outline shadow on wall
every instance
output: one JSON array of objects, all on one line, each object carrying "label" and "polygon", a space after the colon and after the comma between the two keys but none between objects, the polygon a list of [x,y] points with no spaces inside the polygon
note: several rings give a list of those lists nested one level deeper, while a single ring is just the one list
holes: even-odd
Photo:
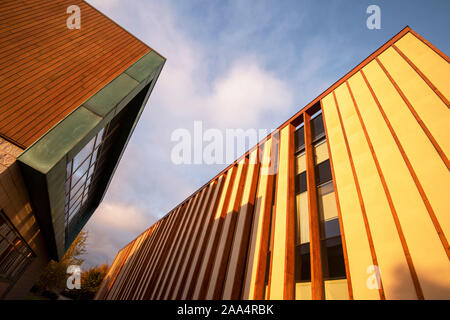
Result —
[{"label": "shadow on wall", "polygon": [[[450,287],[448,283],[450,281],[445,276],[449,272],[445,270],[445,266],[439,267],[438,265],[435,269],[435,274],[442,274],[442,283],[437,282],[426,275],[418,274],[419,281],[422,291],[425,300],[450,300]],[[397,267],[394,272],[394,274],[399,275],[394,278],[398,280],[394,284],[391,289],[390,295],[396,297],[400,297],[404,296],[405,286],[409,287],[412,285],[410,283],[406,283],[400,279],[405,279],[404,274],[403,268]],[[385,292],[387,300],[390,294]]]},{"label": "shadow on wall", "polygon": [[[118,274],[125,270],[130,271],[130,268],[133,268],[136,262],[135,258],[139,256],[139,252],[136,251],[129,254],[119,271],[109,273],[102,284],[103,287],[102,292],[99,296],[99,299],[105,299],[106,293],[113,287],[120,292],[123,293],[128,291],[128,297],[132,296],[132,292],[138,286],[143,284],[141,283],[134,283],[142,281],[144,277],[135,278],[133,282],[129,283],[127,288],[124,282],[114,283],[114,280],[119,279]],[[438,265],[435,269],[435,274],[443,274],[442,283],[436,281],[425,275],[419,275],[420,284],[425,300],[450,300],[450,287],[445,276],[445,266],[440,267]],[[409,272],[399,265],[393,272],[396,276],[391,279],[395,279],[387,291],[386,285],[384,284],[386,299],[405,299],[405,288],[410,288],[411,286]],[[417,297],[416,292],[407,292],[410,297]],[[119,299],[123,299],[123,295],[119,294]],[[146,267],[141,267],[142,269],[148,271]],[[153,278],[159,276],[154,274],[153,274]],[[140,257],[145,260],[146,257]],[[151,265],[147,262],[147,266]],[[409,273],[406,276],[405,272]]]},{"label": "shadow on wall", "polygon": [[40,229],[33,213],[27,191],[16,158],[23,151],[14,145],[0,138],[0,209],[18,233],[30,247],[34,254],[34,256],[24,268],[21,272],[19,272],[11,279],[0,282],[0,299],[20,299],[24,298],[49,260],[45,243],[41,234]]}]

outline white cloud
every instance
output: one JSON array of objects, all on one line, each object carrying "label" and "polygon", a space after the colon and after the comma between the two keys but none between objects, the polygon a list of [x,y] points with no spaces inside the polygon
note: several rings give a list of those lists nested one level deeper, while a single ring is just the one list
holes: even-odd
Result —
[{"label": "white cloud", "polygon": [[291,105],[292,101],[292,93],[287,83],[281,80],[271,73],[263,69],[261,65],[256,61],[252,59],[242,59],[234,63],[229,72],[222,77],[216,80],[214,84],[214,91],[204,102],[206,106],[211,106],[212,111],[209,115],[215,122],[234,127],[255,127],[261,124],[262,117],[266,114],[274,111],[283,113],[287,111]]},{"label": "white cloud", "polygon": [[178,128],[192,129],[194,120],[202,120],[207,128],[272,128],[274,124],[279,125],[283,119],[290,115],[293,99],[292,89],[288,82],[267,69],[259,52],[248,52],[244,55],[235,56],[220,69],[214,65],[215,57],[204,43],[187,34],[175,12],[167,2],[155,1],[134,2],[131,8],[128,2],[89,0],[93,5],[166,57],[167,61],[150,99],[117,170],[105,200],[88,223],[87,228],[90,232],[88,250],[90,263],[99,263],[106,258],[111,262],[119,249],[188,196],[219,171],[218,166],[177,166],[171,163],[170,152],[174,144],[170,140],[171,132]]},{"label": "white cloud", "polygon": [[107,261],[111,263],[120,248],[124,246],[130,241],[153,224],[151,217],[138,207],[123,204],[111,201],[104,201],[98,208],[90,220],[86,228],[88,232],[88,243],[87,241],[88,254],[85,258],[88,265],[102,264]]}]

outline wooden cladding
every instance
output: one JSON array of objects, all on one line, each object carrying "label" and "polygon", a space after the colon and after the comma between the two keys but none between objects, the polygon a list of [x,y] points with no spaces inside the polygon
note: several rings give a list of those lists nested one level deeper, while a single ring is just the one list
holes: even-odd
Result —
[{"label": "wooden cladding", "polygon": [[[450,69],[448,57],[411,30],[406,28],[302,110],[140,236],[119,252],[98,294],[96,299],[295,299],[450,299],[450,272],[448,239],[450,227],[450,179],[448,158],[450,151],[449,122]],[[334,192],[332,215],[335,229],[339,230],[342,247],[342,276],[338,279],[330,277],[323,265],[331,263],[324,247],[320,229],[327,215],[320,217],[319,192],[324,180]],[[295,274],[297,237],[309,243],[311,278],[296,283]],[[308,210],[308,224],[303,224],[303,239],[295,232],[296,193],[305,195],[302,210]]]},{"label": "wooden cladding", "polygon": [[[18,1],[2,0],[0,4],[0,14],[2,21],[2,27],[0,33],[0,81],[2,105],[0,107],[0,135],[24,149],[28,147],[51,128],[140,58],[150,51],[151,49],[84,1],[76,0],[65,1],[41,0]],[[81,29],[67,29],[66,22],[70,15],[65,12],[70,5],[78,5],[81,13]]]}]

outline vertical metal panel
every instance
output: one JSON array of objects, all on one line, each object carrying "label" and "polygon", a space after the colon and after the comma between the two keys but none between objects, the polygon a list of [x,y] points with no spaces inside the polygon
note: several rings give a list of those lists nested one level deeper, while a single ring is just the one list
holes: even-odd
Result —
[{"label": "vertical metal panel", "polygon": [[127,281],[124,287],[124,290],[121,295],[124,300],[128,299],[129,293],[133,285],[134,284],[140,270],[139,264],[140,265],[141,264],[144,257],[145,250],[150,241],[149,240],[149,235],[151,234],[150,229],[147,229],[147,230],[143,232],[141,236],[142,240],[140,244],[138,249],[135,254],[136,258],[131,267],[131,272],[130,277]]},{"label": "vertical metal panel", "polygon": [[95,299],[96,300],[100,300],[105,299],[109,285],[114,282],[113,281],[114,276],[119,268],[120,264],[120,261],[123,254],[123,250],[120,250],[117,254],[109,269],[96,294]]},{"label": "vertical metal panel", "polygon": [[179,242],[182,234],[184,230],[189,217],[188,213],[189,213],[196,199],[192,197],[185,206],[183,211],[179,213],[181,216],[180,218],[181,220],[175,236],[172,240],[170,244],[170,249],[165,252],[167,258],[163,267],[159,271],[159,275],[155,285],[151,299],[156,299],[160,298],[162,292],[166,285],[167,278],[169,271],[169,269],[172,265],[173,260],[175,257],[175,253],[178,247]]},{"label": "vertical metal panel", "polygon": [[341,210],[342,216],[342,222],[344,227],[347,243],[349,267],[351,273],[353,293],[355,299],[380,299],[377,290],[372,290],[367,287],[366,282],[368,276],[366,272],[368,266],[373,265],[370,247],[362,213],[358,198],[355,182],[351,174],[352,170],[346,148],[343,134],[334,100],[333,95],[329,94],[322,100],[323,114],[327,127],[330,150],[333,158],[333,165]]},{"label": "vertical metal panel", "polygon": [[412,114],[420,126],[448,169],[450,170],[450,163],[446,155],[450,153],[450,139],[448,139],[448,123],[450,123],[450,114],[446,105],[411,66],[393,49],[389,48],[382,54],[377,59],[381,67],[404,101]]},{"label": "vertical metal panel", "polygon": [[[405,160],[409,166],[411,174],[415,180],[425,204],[434,223],[438,233],[440,233],[444,248],[450,257],[446,232],[450,229],[450,202],[446,200],[449,198],[450,194],[448,187],[450,184],[450,175],[448,170],[434,148],[398,93],[380,67],[376,61],[367,65],[363,70],[374,93],[378,100],[383,113],[392,130],[391,134],[395,135],[398,147],[400,148]],[[447,196],[442,196],[445,191]],[[395,105],[395,108],[389,107]]]},{"label": "vertical metal panel", "polygon": [[193,255],[193,259],[187,271],[186,283],[183,284],[184,288],[180,299],[192,299],[196,285],[199,280],[199,273],[210,236],[211,230],[215,220],[214,215],[216,211],[223,192],[225,192],[224,187],[226,177],[229,173],[227,172],[218,178],[217,188],[215,189],[213,197],[208,203],[208,208],[205,221],[201,228],[201,233],[195,249],[195,254]]},{"label": "vertical metal panel", "polygon": [[214,205],[211,203],[211,199],[213,196],[215,191],[218,187],[218,183],[217,180],[213,180],[208,186],[205,191],[205,197],[202,201],[201,205],[199,208],[198,219],[192,232],[192,237],[188,243],[188,247],[183,254],[186,256],[182,264],[180,264],[181,267],[175,288],[170,298],[173,299],[180,299],[188,276],[188,267],[192,265],[192,261],[194,256],[193,251],[196,245],[199,246],[199,241],[201,229],[203,227],[207,224],[207,216],[208,206]]},{"label": "vertical metal panel", "polygon": [[211,275],[207,289],[205,299],[220,299],[222,291],[224,279],[228,262],[232,239],[243,190],[245,178],[248,166],[248,158],[246,157],[238,163],[236,176],[232,187],[232,191],[226,212],[223,218],[223,224],[220,237],[217,244],[217,250],[212,254],[216,256],[212,263]]},{"label": "vertical metal panel", "polygon": [[123,285],[124,280],[127,274],[130,259],[132,258],[132,255],[137,246],[137,239],[136,239],[129,245],[129,249],[122,265],[121,271],[120,272],[115,282],[115,285],[110,292],[111,296],[110,298],[112,299],[116,299],[118,298],[118,294],[120,291]]},{"label": "vertical metal panel", "polygon": [[[390,209],[400,240],[408,266],[410,273],[416,292],[417,298],[422,299],[424,298],[422,289],[419,282],[417,277],[417,273],[413,262],[411,258],[410,251],[404,235],[403,229],[401,226],[396,208],[393,202],[391,194],[389,190],[377,156],[374,149],[372,141],[368,134],[368,132],[361,115],[360,109],[354,95],[352,90],[348,81],[346,83],[355,108],[356,113],[366,140],[374,161],[384,193]],[[354,77],[360,76],[358,73]]]},{"label": "vertical metal panel", "polygon": [[[433,221],[430,217],[429,204],[422,197],[423,191],[404,151],[395,133],[383,114],[383,110],[370,87],[359,85],[352,85],[356,97],[366,107],[361,109],[361,113],[372,141],[388,186],[398,213],[399,220],[405,235],[405,240],[409,247],[412,260],[417,271],[417,275],[425,298],[442,297],[442,290],[437,290],[433,283],[442,282],[443,275],[448,273],[448,258],[442,244]],[[369,84],[364,77],[356,77],[351,81],[357,81]]]},{"label": "vertical metal panel", "polygon": [[189,214],[189,224],[183,236],[181,236],[182,240],[180,244],[179,250],[175,253],[176,259],[173,265],[173,269],[172,273],[169,277],[169,282],[167,288],[168,288],[162,297],[165,299],[171,298],[177,282],[181,276],[181,270],[182,266],[187,259],[186,250],[187,245],[192,243],[193,234],[193,230],[198,222],[201,213],[199,209],[204,201],[204,200],[209,188],[205,188],[198,192],[195,198],[196,202]]},{"label": "vertical metal panel", "polygon": [[[347,86],[343,84],[334,91],[337,99],[337,109],[341,114],[343,130],[347,137],[349,153],[353,160],[356,176],[358,180],[361,194],[374,246],[386,298],[391,299],[413,299],[417,298],[408,265],[394,220],[370,149],[357,115]],[[398,287],[398,283],[403,284]]]},{"label": "vertical metal panel", "polygon": [[160,249],[158,245],[162,238],[167,235],[167,231],[170,226],[173,222],[175,214],[178,210],[174,210],[159,224],[157,229],[152,232],[150,244],[143,254],[144,258],[142,268],[142,270],[139,275],[139,279],[133,287],[130,299],[138,299],[143,293],[143,288],[147,281],[150,271],[154,271],[151,268],[158,255]]},{"label": "vertical metal panel", "polygon": [[155,288],[156,277],[159,276],[162,267],[164,262],[169,257],[167,252],[180,225],[182,214],[185,209],[185,205],[181,205],[172,212],[169,217],[169,222],[163,232],[161,236],[158,237],[158,242],[156,243],[155,252],[150,254],[155,257],[153,257],[147,269],[147,276],[143,278],[144,280],[142,281],[143,285],[141,289],[138,289],[139,295],[139,299],[147,298],[154,292]]},{"label": "vertical metal panel", "polygon": [[114,277],[111,282],[110,286],[108,286],[107,292],[105,296],[105,299],[111,299],[115,290],[116,287],[117,289],[118,284],[117,280],[123,267],[130,250],[134,242],[129,243],[126,247],[122,249],[122,255],[121,259],[119,263],[118,269]]},{"label": "vertical metal panel", "polygon": [[272,139],[270,138],[264,144],[261,163],[261,169],[259,173],[258,182],[257,195],[252,226],[251,237],[248,252],[244,286],[241,297],[244,299],[262,299],[264,292],[265,269],[267,257],[267,250],[269,238],[269,231],[273,181],[273,164],[271,160]]},{"label": "vertical metal panel", "polygon": [[227,175],[223,191],[221,195],[220,201],[214,217],[214,221],[212,227],[211,232],[207,241],[207,245],[198,277],[197,282],[195,285],[195,289],[192,299],[201,299],[205,296],[211,272],[213,259],[215,255],[218,241],[220,236],[223,223],[223,219],[226,213],[227,208],[237,170],[236,166],[233,166],[229,171]]},{"label": "vertical metal panel", "polygon": [[271,260],[271,275],[269,284],[270,288],[270,299],[294,299],[294,211],[294,134],[294,128],[291,124],[281,129],[279,144],[279,159],[276,190],[276,199],[274,216],[273,235],[273,248]]},{"label": "vertical metal panel", "polygon": [[139,252],[140,252],[142,248],[142,244],[145,239],[144,234],[141,234],[137,239],[135,247],[131,253],[131,255],[128,260],[126,267],[126,269],[124,269],[125,276],[123,279],[123,284],[122,284],[120,289],[117,294],[117,299],[119,299],[123,300],[125,296],[125,292],[135,271],[136,260],[137,261],[139,257]]},{"label": "vertical metal panel", "polygon": [[158,237],[158,234],[164,232],[164,230],[170,222],[170,214],[169,217],[163,219],[157,224],[152,228],[151,233],[148,238],[146,245],[143,250],[140,254],[142,258],[139,265],[136,269],[137,269],[135,277],[132,281],[132,285],[129,290],[127,297],[127,299],[135,299],[138,293],[138,289],[143,279],[143,275],[144,275],[148,266],[148,263],[155,251],[153,248],[155,247],[156,241]]},{"label": "vertical metal panel", "polygon": [[238,214],[231,250],[228,266],[225,278],[222,299],[239,299],[243,285],[246,256],[249,244],[250,236],[249,238],[254,207],[259,169],[260,165],[259,160],[259,148],[252,151],[249,157],[249,164],[242,197]]},{"label": "vertical metal panel", "polygon": [[414,35],[412,33],[408,33],[395,43],[395,44],[425,75],[442,94],[448,101],[450,98],[450,82],[448,76],[450,73],[450,65],[446,60],[426,44],[420,40]]}]

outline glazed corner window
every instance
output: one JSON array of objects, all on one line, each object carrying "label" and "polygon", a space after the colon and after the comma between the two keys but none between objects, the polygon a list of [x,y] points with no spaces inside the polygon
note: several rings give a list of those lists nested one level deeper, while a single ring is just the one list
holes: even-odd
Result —
[{"label": "glazed corner window", "polygon": [[6,216],[3,211],[0,210],[0,280],[14,281],[21,272],[31,261],[34,256],[33,251],[19,234]]},{"label": "glazed corner window", "polygon": [[66,229],[71,221],[77,214],[88,200],[90,188],[97,162],[99,150],[104,140],[104,128],[102,128],[97,135],[93,137],[73,159],[67,164],[66,171],[66,175],[65,210]]}]

